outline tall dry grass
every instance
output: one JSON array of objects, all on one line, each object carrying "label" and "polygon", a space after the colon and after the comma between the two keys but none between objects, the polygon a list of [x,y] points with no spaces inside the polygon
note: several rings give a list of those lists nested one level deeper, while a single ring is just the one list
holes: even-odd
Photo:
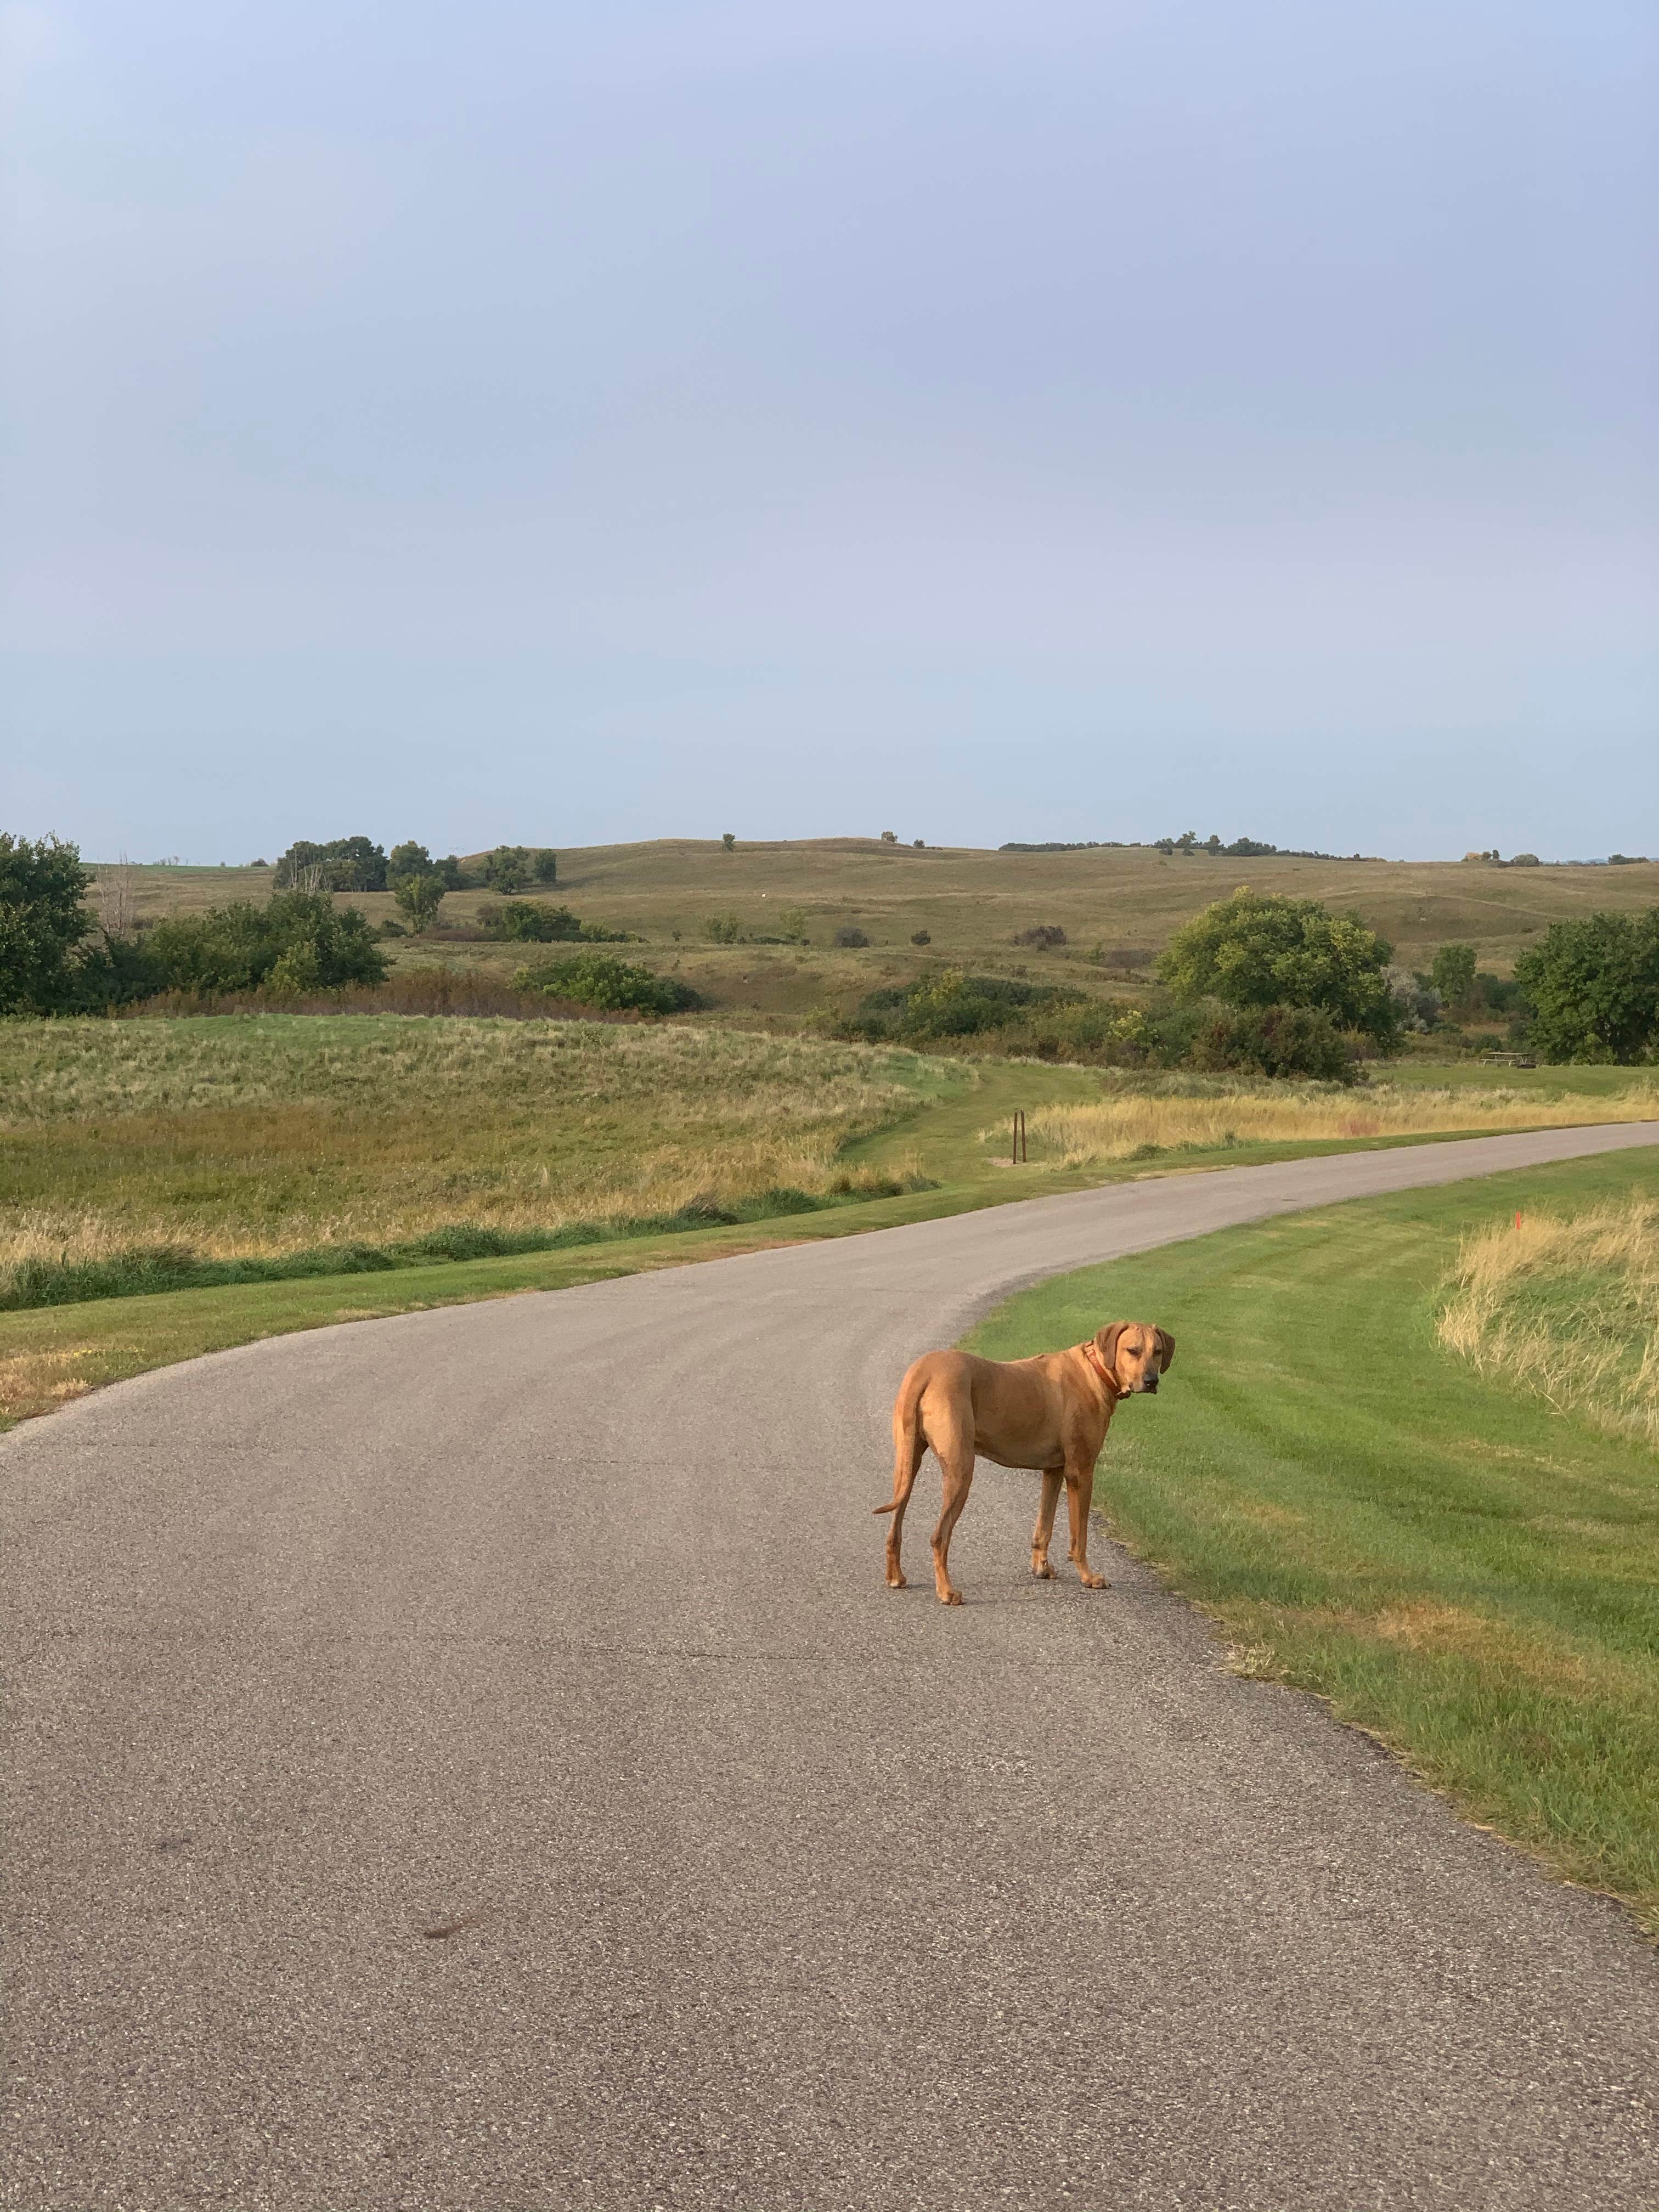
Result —
[{"label": "tall dry grass", "polygon": [[64,1267],[110,1261],[137,1246],[183,1246],[206,1259],[260,1258],[347,1242],[392,1243],[467,1224],[512,1232],[744,1205],[769,1192],[826,1196],[845,1180],[838,1153],[915,1103],[913,1054],[792,1039],[666,1027],[542,1021],[270,1016],[134,1022],[79,1021],[0,1024],[0,1282],[30,1265]]},{"label": "tall dry grass", "polygon": [[[1356,1139],[1577,1125],[1586,1121],[1659,1119],[1659,1085],[1640,1082],[1621,1094],[1589,1100],[1503,1089],[1436,1088],[1370,1084],[1359,1091],[1324,1085],[1190,1084],[1178,1080],[1169,1085],[1125,1086],[1094,1102],[1045,1106],[1030,1112],[1028,1127],[1032,1146],[1066,1166],[1082,1166],[1168,1151],[1219,1149],[1239,1144],[1320,1139]],[[988,1141],[1003,1142],[1006,1131],[986,1132]]]},{"label": "tall dry grass", "polygon": [[1557,1409],[1577,1411],[1600,1425],[1659,1446],[1659,1204],[1634,1197],[1568,1216],[1529,1212],[1465,1238],[1437,1324],[1438,1341],[1486,1375],[1502,1375],[1541,1393]]}]

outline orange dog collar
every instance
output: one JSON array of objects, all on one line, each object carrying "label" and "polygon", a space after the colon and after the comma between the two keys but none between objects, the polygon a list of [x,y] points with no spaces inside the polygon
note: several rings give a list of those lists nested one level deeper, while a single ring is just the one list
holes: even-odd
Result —
[{"label": "orange dog collar", "polygon": [[1097,1347],[1092,1340],[1086,1340],[1079,1348],[1086,1362],[1115,1395],[1121,1395],[1121,1389],[1113,1372],[1103,1361]]}]

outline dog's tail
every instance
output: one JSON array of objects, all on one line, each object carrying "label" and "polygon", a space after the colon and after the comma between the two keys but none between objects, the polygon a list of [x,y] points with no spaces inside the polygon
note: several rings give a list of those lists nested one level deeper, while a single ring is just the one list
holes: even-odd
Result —
[{"label": "dog's tail", "polygon": [[922,1431],[921,1409],[923,1385],[914,1367],[904,1377],[894,1406],[892,1421],[895,1449],[894,1494],[890,1501],[872,1510],[876,1516],[890,1514],[907,1507],[927,1443]]}]

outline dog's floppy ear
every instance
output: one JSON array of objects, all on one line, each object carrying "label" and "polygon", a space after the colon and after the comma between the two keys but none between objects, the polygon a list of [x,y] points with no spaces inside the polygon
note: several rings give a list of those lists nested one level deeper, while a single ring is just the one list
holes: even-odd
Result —
[{"label": "dog's floppy ear", "polygon": [[1159,1356],[1160,1373],[1167,1373],[1172,1364],[1175,1349],[1175,1340],[1172,1335],[1161,1327],[1158,1327],[1155,1332]]},{"label": "dog's floppy ear", "polygon": [[1115,1372],[1116,1353],[1121,1334],[1135,1324],[1127,1322],[1116,1322],[1097,1331],[1094,1340],[1103,1363],[1107,1369]]}]

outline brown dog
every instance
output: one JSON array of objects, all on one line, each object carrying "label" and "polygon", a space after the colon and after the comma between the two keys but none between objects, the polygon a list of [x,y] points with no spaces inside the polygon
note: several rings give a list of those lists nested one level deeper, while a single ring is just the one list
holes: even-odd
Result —
[{"label": "brown dog", "polygon": [[932,1352],[915,1361],[904,1375],[894,1405],[894,1499],[874,1511],[894,1516],[886,1546],[886,1582],[895,1589],[907,1586],[900,1561],[903,1518],[921,1462],[931,1445],[943,1473],[943,1510],[931,1540],[937,1592],[942,1604],[960,1605],[963,1598],[947,1573],[951,1532],[966,1504],[977,1455],[1008,1468],[1042,1473],[1042,1498],[1032,1541],[1032,1571],[1040,1578],[1053,1578],[1048,1553],[1061,1481],[1066,1484],[1071,1534],[1069,1553],[1085,1588],[1107,1586],[1087,1564],[1086,1546],[1095,1465],[1120,1397],[1155,1392],[1172,1362],[1175,1343],[1169,1333],[1149,1323],[1117,1322],[1100,1329],[1093,1338],[1060,1352],[1002,1364],[954,1351]]}]

